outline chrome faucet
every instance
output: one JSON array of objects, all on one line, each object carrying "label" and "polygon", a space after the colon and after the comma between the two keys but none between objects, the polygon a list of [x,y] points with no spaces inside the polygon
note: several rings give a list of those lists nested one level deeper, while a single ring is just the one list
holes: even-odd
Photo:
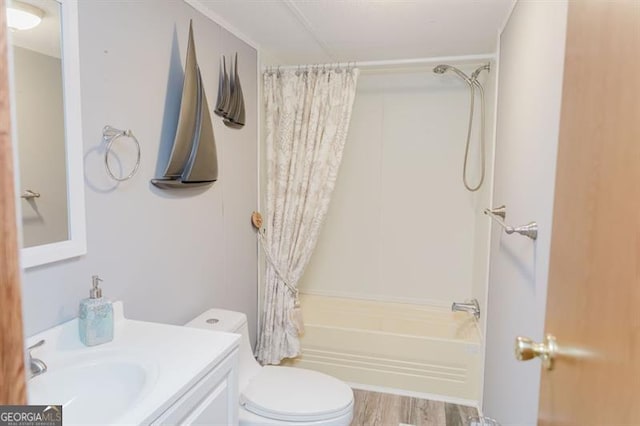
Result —
[{"label": "chrome faucet", "polygon": [[42,360],[32,357],[31,351],[41,346],[45,343],[45,340],[41,340],[33,345],[27,348],[27,359],[29,366],[29,380],[44,373],[47,371],[47,366]]},{"label": "chrome faucet", "polygon": [[464,302],[466,303],[454,302],[452,305],[452,311],[456,312],[457,311],[472,313],[477,321],[480,317],[480,307],[478,302],[475,298],[468,301]]}]

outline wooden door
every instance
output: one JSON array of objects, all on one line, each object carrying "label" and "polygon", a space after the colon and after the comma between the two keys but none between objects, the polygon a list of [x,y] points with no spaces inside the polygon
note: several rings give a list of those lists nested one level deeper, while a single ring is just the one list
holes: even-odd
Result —
[{"label": "wooden door", "polygon": [[569,6],[565,65],[547,307],[545,331],[556,336],[560,353],[553,371],[543,370],[540,393],[539,423],[545,425],[640,425],[640,2],[636,0],[611,1],[572,1]]},{"label": "wooden door", "polygon": [[11,136],[7,50],[8,43],[5,19],[5,1],[0,0],[0,194],[0,405],[11,404],[26,404],[25,370],[24,372],[22,321],[18,258],[17,229]]}]

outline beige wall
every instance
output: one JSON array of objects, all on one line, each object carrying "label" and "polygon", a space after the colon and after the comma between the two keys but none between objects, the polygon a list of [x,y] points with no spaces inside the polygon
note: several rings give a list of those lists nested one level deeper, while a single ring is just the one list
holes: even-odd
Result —
[{"label": "beige wall", "polygon": [[507,222],[514,226],[536,221],[540,227],[536,242],[518,235],[506,235],[499,227],[494,227],[492,234],[484,392],[484,413],[505,425],[536,425],[537,420],[540,362],[534,361],[525,363],[516,361],[513,351],[515,338],[520,334],[541,342],[543,336],[556,162],[563,77],[567,10],[567,1],[547,2],[519,1],[500,37],[496,156],[494,203],[507,205]]},{"label": "beige wall", "polygon": [[[486,259],[488,236],[487,219],[481,213],[489,202],[493,150],[491,132],[493,96],[491,77],[482,76],[487,88],[487,137],[488,175],[482,191],[474,194],[466,191],[461,180],[469,106],[468,85],[453,75],[434,75],[430,69],[396,71],[365,71],[361,74],[341,170],[326,221],[316,251],[300,285],[303,291],[334,295],[450,306],[451,302],[469,299],[475,293],[483,295],[486,287]],[[476,135],[470,161],[479,164],[478,140]],[[478,168],[474,167],[471,180],[476,181]],[[476,126],[481,122],[476,109]],[[470,73],[476,67],[464,67]]]},{"label": "beige wall", "polygon": [[[183,324],[208,308],[215,306],[247,313],[253,339],[257,310],[256,291],[257,251],[255,235],[249,220],[257,201],[257,52],[252,48],[183,2],[167,0],[146,0],[133,2],[79,2],[80,61],[88,248],[87,256],[27,270],[23,281],[26,334],[30,335],[76,316],[79,300],[88,296],[91,274],[100,274],[104,281],[104,295],[115,300],[123,300],[126,314],[129,318]],[[212,116],[220,166],[219,181],[206,190],[163,191],[151,186],[149,180],[162,169],[173,139],[178,115],[189,24],[193,20],[196,50],[210,109],[214,109],[217,90],[219,54],[238,51],[240,73],[247,111],[247,125],[240,130],[226,128],[217,116]],[[142,161],[138,174],[131,180],[116,187],[103,170],[101,131],[106,124],[132,130],[141,143]]]}]

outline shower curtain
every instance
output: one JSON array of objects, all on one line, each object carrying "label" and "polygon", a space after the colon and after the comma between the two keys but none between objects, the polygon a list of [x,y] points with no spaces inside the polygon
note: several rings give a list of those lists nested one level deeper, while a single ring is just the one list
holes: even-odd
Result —
[{"label": "shower curtain", "polygon": [[266,149],[267,171],[266,221],[260,237],[267,261],[262,323],[255,355],[262,364],[279,364],[282,359],[300,356],[300,346],[298,336],[301,331],[301,319],[297,302],[297,285],[316,245],[320,229],[326,215],[336,180],[349,125],[359,71],[355,69],[334,69],[313,68],[304,70],[266,71],[263,76],[266,111]]}]

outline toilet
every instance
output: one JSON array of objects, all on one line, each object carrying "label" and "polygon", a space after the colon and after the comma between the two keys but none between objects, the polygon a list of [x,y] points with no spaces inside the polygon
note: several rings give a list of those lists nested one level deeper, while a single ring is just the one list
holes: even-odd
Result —
[{"label": "toilet", "polygon": [[315,371],[292,367],[262,366],[254,359],[250,344],[246,314],[238,312],[218,309],[210,309],[185,325],[185,326],[241,334],[241,340],[239,350],[239,424],[243,426],[271,425],[312,426],[348,426],[352,420],[354,400],[351,388],[343,382],[331,376]]}]

